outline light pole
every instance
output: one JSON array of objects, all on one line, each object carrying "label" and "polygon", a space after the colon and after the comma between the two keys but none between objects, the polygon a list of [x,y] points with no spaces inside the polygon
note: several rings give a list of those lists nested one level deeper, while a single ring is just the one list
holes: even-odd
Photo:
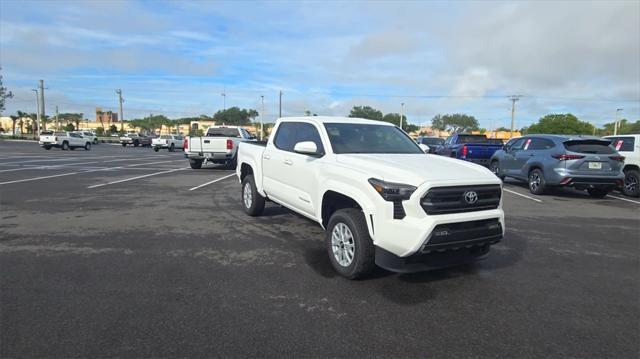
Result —
[{"label": "light pole", "polygon": [[261,119],[260,134],[260,138],[261,142],[263,140],[264,126],[264,117],[265,113],[264,100],[264,95],[261,95],[262,106],[262,110],[260,118]]},{"label": "light pole", "polygon": [[[41,119],[40,108],[40,103],[39,90],[37,89],[32,89],[33,92],[34,90],[36,97],[36,106],[37,111],[36,113],[37,117],[37,121],[39,124]],[[36,135],[34,130],[34,132],[34,139]],[[32,126],[33,129],[37,128],[34,126]]]},{"label": "light pole", "polygon": [[616,113],[614,125],[614,135],[617,135],[618,127],[619,126],[618,119],[618,113],[623,110],[622,108],[618,108],[617,110],[616,108]]},{"label": "light pole", "polygon": [[404,107],[405,103],[403,103],[405,102],[401,103],[401,107],[400,120],[400,129],[402,129],[403,121],[404,111]]},{"label": "light pole", "polygon": [[223,111],[226,111],[226,89],[221,95],[223,98]]}]

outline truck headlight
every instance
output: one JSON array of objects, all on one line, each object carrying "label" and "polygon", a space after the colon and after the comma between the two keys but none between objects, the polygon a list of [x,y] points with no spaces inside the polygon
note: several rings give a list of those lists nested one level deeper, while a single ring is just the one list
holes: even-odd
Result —
[{"label": "truck headlight", "polygon": [[374,178],[370,178],[368,181],[377,192],[387,201],[398,201],[405,200],[409,199],[412,194],[416,189],[417,187],[405,184],[387,182]]}]

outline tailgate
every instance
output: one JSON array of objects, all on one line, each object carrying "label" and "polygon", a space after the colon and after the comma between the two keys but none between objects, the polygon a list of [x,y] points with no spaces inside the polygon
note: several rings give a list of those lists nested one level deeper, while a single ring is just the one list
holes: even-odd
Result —
[{"label": "tailgate", "polygon": [[39,141],[41,142],[45,142],[52,143],[56,142],[56,136],[50,135],[42,135],[44,136],[40,136]]},{"label": "tailgate", "polygon": [[227,138],[203,137],[195,137],[189,139],[189,152],[218,153],[225,153],[231,150],[227,150]]},{"label": "tailgate", "polygon": [[498,150],[502,148],[502,146],[491,144],[467,144],[468,153],[467,158],[484,159],[488,159]]},{"label": "tailgate", "polygon": [[153,145],[165,145],[167,144],[167,140],[165,139],[159,139],[155,138],[151,141]]}]

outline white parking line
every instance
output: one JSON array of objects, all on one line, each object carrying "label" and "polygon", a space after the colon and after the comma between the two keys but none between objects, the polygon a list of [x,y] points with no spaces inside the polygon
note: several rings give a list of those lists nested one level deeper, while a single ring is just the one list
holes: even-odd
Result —
[{"label": "white parking line", "polygon": [[543,203],[543,201],[526,195],[510,190],[503,187],[503,190],[510,193],[526,198],[537,202],[539,203]]},{"label": "white parking line", "polygon": [[67,173],[60,174],[47,176],[38,177],[25,179],[10,181],[4,182],[0,182],[0,185],[25,182],[51,178],[60,177],[78,174],[91,173],[89,172],[105,171],[105,169],[97,169],[95,170],[83,171]]},{"label": "white parking line", "polygon": [[157,172],[149,174],[134,177],[121,180],[114,181],[101,184],[93,185],[86,188],[91,189],[106,186],[108,185],[121,183],[134,180],[152,176],[174,172],[176,171],[188,169],[189,168],[181,168],[177,169],[172,169],[167,171]]},{"label": "white parking line", "polygon": [[616,199],[633,203],[640,204],[640,202],[624,198],[614,196],[610,195],[608,195],[606,196],[612,198]]},{"label": "white parking line", "polygon": [[192,191],[205,186],[212,184],[225,179],[236,175],[237,174],[233,173],[232,174],[225,176],[209,182],[205,183],[189,189],[189,191]]}]

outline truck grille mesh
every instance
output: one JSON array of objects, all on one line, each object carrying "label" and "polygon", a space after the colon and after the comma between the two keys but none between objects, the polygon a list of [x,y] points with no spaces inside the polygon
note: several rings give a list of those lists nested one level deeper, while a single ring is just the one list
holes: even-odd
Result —
[{"label": "truck grille mesh", "polygon": [[[476,186],[463,186],[437,187],[430,189],[427,193],[421,200],[421,206],[428,215],[434,215],[458,213],[489,210],[498,208],[501,197],[501,185],[478,185]],[[470,193],[470,198],[474,197],[471,192],[475,192],[476,202],[470,203],[465,200],[465,195]]]}]

